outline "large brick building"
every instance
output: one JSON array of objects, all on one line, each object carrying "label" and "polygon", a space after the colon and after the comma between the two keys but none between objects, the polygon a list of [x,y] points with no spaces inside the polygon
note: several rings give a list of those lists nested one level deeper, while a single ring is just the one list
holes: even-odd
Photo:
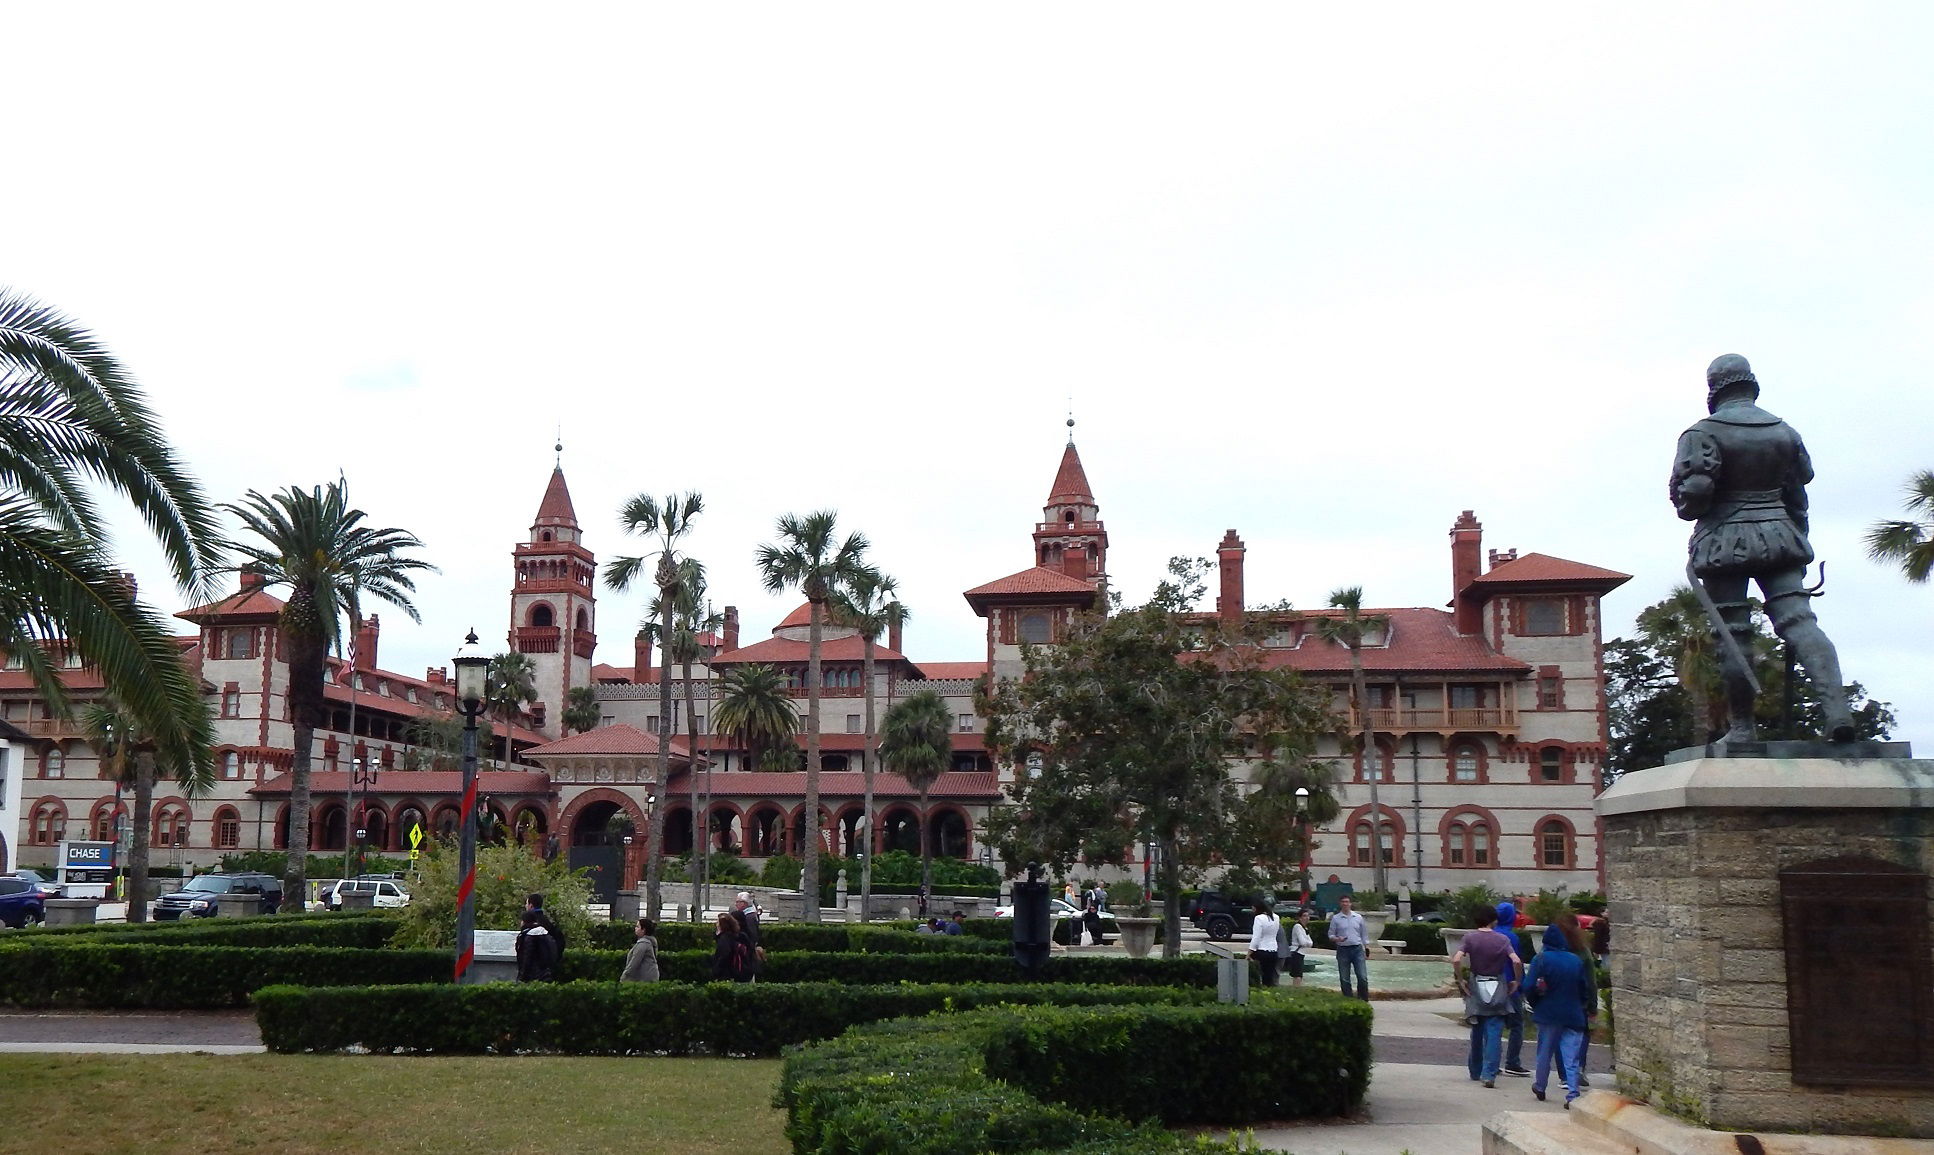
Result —
[{"label": "large brick building", "polygon": [[[1391,624],[1363,648],[1382,807],[1370,812],[1364,759],[1333,751],[1348,766],[1344,815],[1322,835],[1312,872],[1366,884],[1378,844],[1392,875],[1433,890],[1482,880],[1513,892],[1555,885],[1595,887],[1599,851],[1590,808],[1606,741],[1600,599],[1626,575],[1537,554],[1484,553],[1479,524],[1467,510],[1452,527],[1450,607],[1377,609]],[[808,619],[805,605],[744,645],[732,606],[692,672],[690,720],[679,675],[670,718],[660,718],[658,674],[647,642],[634,640],[629,664],[596,663],[597,558],[584,542],[561,467],[552,474],[526,539],[512,548],[507,646],[532,656],[539,700],[510,730],[511,766],[486,769],[480,789],[499,829],[592,866],[616,863],[624,817],[644,828],[648,799],[667,809],[667,851],[690,849],[693,787],[712,794],[711,840],[754,858],[799,848],[805,772],[757,769],[711,726],[716,679],[733,666],[764,662],[786,673],[804,710]],[[877,709],[919,688],[940,692],[957,717],[953,767],[934,788],[924,813],[903,779],[877,774],[871,828],[876,848],[913,847],[924,822],[942,854],[978,855],[977,826],[1017,768],[990,761],[972,700],[977,679],[1017,673],[1023,644],[1053,644],[1074,613],[1097,604],[1107,580],[1108,535],[1073,440],[1068,443],[1031,537],[1031,567],[964,592],[986,626],[986,651],[972,660],[914,661],[897,630],[875,647]],[[218,733],[218,781],[206,798],[184,800],[165,781],[157,791],[152,836],[156,861],[204,865],[230,849],[285,847],[292,731],[276,616],[283,602],[246,577],[234,595],[179,615],[197,628],[179,643],[203,684]],[[360,828],[375,851],[401,851],[412,826],[445,833],[456,825],[459,778],[452,767],[427,767],[416,723],[451,712],[455,688],[441,668],[416,678],[379,667],[380,619],[370,618],[347,659],[330,662],[329,717],[316,736],[312,848],[339,852]],[[16,660],[0,667],[0,716],[29,735],[13,764],[21,801],[0,833],[26,865],[49,862],[61,836],[111,838],[126,807],[73,723],[51,717]],[[850,853],[866,841],[860,768],[865,739],[862,641],[853,629],[827,624],[823,633],[821,825],[831,846]],[[1265,643],[1270,660],[1333,687],[1347,712],[1348,655],[1293,615]],[[1218,614],[1242,612],[1244,544],[1231,529],[1220,542]],[[570,689],[594,686],[603,724],[567,737],[559,728]],[[98,677],[72,660],[63,674],[79,700],[100,692]],[[671,780],[656,782],[658,732],[671,731]],[[621,873],[634,876],[644,846],[635,839]],[[683,734],[696,722],[698,782]]]}]

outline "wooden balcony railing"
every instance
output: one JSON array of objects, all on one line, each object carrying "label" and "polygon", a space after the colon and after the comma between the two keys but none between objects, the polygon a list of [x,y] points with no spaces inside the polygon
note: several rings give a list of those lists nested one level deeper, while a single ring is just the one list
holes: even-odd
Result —
[{"label": "wooden balcony railing", "polygon": [[[1366,711],[1372,728],[1384,732],[1476,730],[1514,730],[1518,724],[1516,705],[1476,708],[1438,707],[1430,708],[1373,708]],[[1356,711],[1350,711],[1351,729],[1362,729],[1363,723]]]}]

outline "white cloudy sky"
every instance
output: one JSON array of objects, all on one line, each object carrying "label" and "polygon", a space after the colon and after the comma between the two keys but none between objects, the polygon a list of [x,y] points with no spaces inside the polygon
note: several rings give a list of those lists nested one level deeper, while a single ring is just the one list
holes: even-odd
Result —
[{"label": "white cloudy sky", "polygon": [[[577,508],[601,558],[622,551],[613,511],[631,492],[702,489],[710,506],[691,545],[756,637],[793,603],[760,593],[750,561],[777,514],[832,506],[904,583],[915,658],[973,659],[983,638],[959,591],[1020,568],[1059,454],[1070,396],[1123,590],[1145,592],[1172,553],[1208,553],[1230,525],[1248,540],[1250,597],[1318,605],[1333,586],[1361,583],[1378,604],[1440,604],[1450,595],[1446,531],[1461,508],[1478,510],[1489,546],[1541,551],[1636,574],[1607,606],[1617,627],[1678,579],[1685,533],[1663,497],[1672,440],[1702,410],[1704,364],[1723,351],[1752,358],[1772,408],[1803,430],[1817,463],[1815,539],[1833,578],[1820,610],[1851,675],[1899,707],[1906,736],[1934,746],[1934,595],[1865,560],[1858,539],[1916,469],[1934,467],[1934,235],[1932,9],[1915,5],[1399,6],[1039,6],[199,5],[12,6],[6,13],[11,160],[0,188],[0,277],[97,329],[142,377],[180,446],[217,498],[346,475],[374,522],[417,531],[442,573],[423,582],[421,628],[386,613],[384,665],[413,673],[446,659],[470,624],[497,639],[507,623],[508,552],[535,514],[559,425]],[[604,600],[601,659],[626,662],[639,596]],[[159,598],[164,576],[132,531],[121,545]]]}]

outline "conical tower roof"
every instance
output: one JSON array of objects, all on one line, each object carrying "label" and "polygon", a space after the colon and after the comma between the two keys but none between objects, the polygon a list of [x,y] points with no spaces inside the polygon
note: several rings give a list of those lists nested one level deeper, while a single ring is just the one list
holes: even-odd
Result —
[{"label": "conical tower roof", "polygon": [[1076,447],[1071,438],[1066,447],[1047,502],[1048,506],[1063,505],[1078,505],[1091,506],[1097,504],[1092,494]]},{"label": "conical tower roof", "polygon": [[563,472],[560,465],[555,468],[539,508],[533,527],[579,529],[573,505]]}]

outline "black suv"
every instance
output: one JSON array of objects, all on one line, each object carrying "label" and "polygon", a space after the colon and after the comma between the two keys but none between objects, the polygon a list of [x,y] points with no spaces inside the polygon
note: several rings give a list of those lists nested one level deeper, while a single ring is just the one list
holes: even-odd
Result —
[{"label": "black suv", "polygon": [[[1228,941],[1238,933],[1248,935],[1253,931],[1255,895],[1227,895],[1215,890],[1204,890],[1185,908],[1185,914],[1196,927],[1205,931],[1209,938],[1216,941]],[[1300,909],[1296,902],[1288,898],[1276,903],[1269,895],[1263,895],[1264,900],[1272,903],[1272,909],[1280,918],[1295,919]]]},{"label": "black suv", "polygon": [[170,921],[185,917],[211,917],[218,913],[218,899],[221,894],[258,894],[263,896],[263,913],[275,913],[279,906],[283,890],[281,880],[271,875],[256,873],[208,874],[195,877],[181,891],[161,896],[154,905],[153,913],[156,920]]}]

